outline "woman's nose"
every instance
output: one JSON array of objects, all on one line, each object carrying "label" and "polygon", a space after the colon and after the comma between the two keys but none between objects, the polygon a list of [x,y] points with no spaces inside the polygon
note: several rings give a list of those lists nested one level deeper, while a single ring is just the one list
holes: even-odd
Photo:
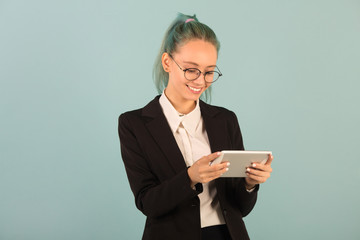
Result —
[{"label": "woman's nose", "polygon": [[201,73],[199,77],[197,79],[193,80],[193,84],[194,83],[199,86],[206,86],[205,75],[206,74]]}]

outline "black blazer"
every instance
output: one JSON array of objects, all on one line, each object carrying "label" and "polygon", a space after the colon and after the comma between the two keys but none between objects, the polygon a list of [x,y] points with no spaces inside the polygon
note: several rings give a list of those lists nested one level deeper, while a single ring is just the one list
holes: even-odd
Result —
[{"label": "black blazer", "polygon": [[[137,208],[147,216],[143,237],[144,240],[201,240],[200,212],[200,202],[197,195],[202,192],[202,184],[196,184],[196,191],[190,187],[190,181],[187,171],[187,167],[159,103],[159,95],[144,108],[120,114],[118,131],[120,139],[121,152],[129,182],[134,195]],[[244,178],[220,178],[215,180],[220,205],[228,228],[233,240],[249,239],[242,217],[246,216],[255,205],[259,186],[250,194],[245,189]],[[224,108],[212,106],[200,101],[200,108],[212,152],[224,150],[243,150],[244,148],[238,121],[234,113]]]}]

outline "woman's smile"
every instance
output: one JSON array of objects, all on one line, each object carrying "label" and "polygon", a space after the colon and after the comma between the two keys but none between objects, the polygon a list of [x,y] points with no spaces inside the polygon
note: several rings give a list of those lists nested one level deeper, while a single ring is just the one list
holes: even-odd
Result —
[{"label": "woman's smile", "polygon": [[195,94],[203,93],[202,92],[201,90],[204,88],[191,87],[193,86],[186,85],[191,92]]}]

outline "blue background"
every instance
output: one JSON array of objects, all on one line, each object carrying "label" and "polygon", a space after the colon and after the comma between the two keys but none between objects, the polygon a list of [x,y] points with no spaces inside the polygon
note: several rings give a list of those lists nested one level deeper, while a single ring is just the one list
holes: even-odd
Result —
[{"label": "blue background", "polygon": [[196,13],[199,19],[214,29],[222,44],[218,64],[224,75],[213,87],[213,104],[223,106],[237,113],[242,130],[246,148],[250,150],[272,149],[275,157],[272,176],[261,188],[257,205],[245,221],[252,239],[360,239],[360,192],[359,138],[360,36],[360,2],[355,0],[335,0],[213,1],[123,1],[65,0],[61,1],[37,0],[1,0],[0,5],[0,240],[127,239],[141,239],[145,217],[135,208],[134,199],[129,187],[120,154],[117,132],[117,118],[120,113],[143,106],[157,94],[151,76],[153,63],[165,31],[178,12],[190,14]]}]

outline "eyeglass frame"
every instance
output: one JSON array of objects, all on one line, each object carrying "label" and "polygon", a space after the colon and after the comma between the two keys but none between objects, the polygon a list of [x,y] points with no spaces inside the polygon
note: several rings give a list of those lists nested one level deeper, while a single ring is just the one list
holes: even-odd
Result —
[{"label": "eyeglass frame", "polygon": [[[220,70],[217,66],[214,67],[216,67],[218,71],[212,71],[202,72],[200,69],[196,68],[189,68],[183,69],[174,59],[170,53],[167,54],[170,56],[170,57],[176,64],[179,68],[181,70],[184,72],[184,77],[189,81],[194,81],[198,79],[201,75],[204,75],[204,81],[207,83],[214,83],[216,81],[223,75]],[[187,78],[186,77],[186,71],[193,69],[191,70],[196,70],[200,73],[198,77],[194,79],[190,80]],[[212,73],[210,72],[215,72],[219,74],[218,78],[217,79],[210,82],[208,81],[206,81],[206,74]]]}]

